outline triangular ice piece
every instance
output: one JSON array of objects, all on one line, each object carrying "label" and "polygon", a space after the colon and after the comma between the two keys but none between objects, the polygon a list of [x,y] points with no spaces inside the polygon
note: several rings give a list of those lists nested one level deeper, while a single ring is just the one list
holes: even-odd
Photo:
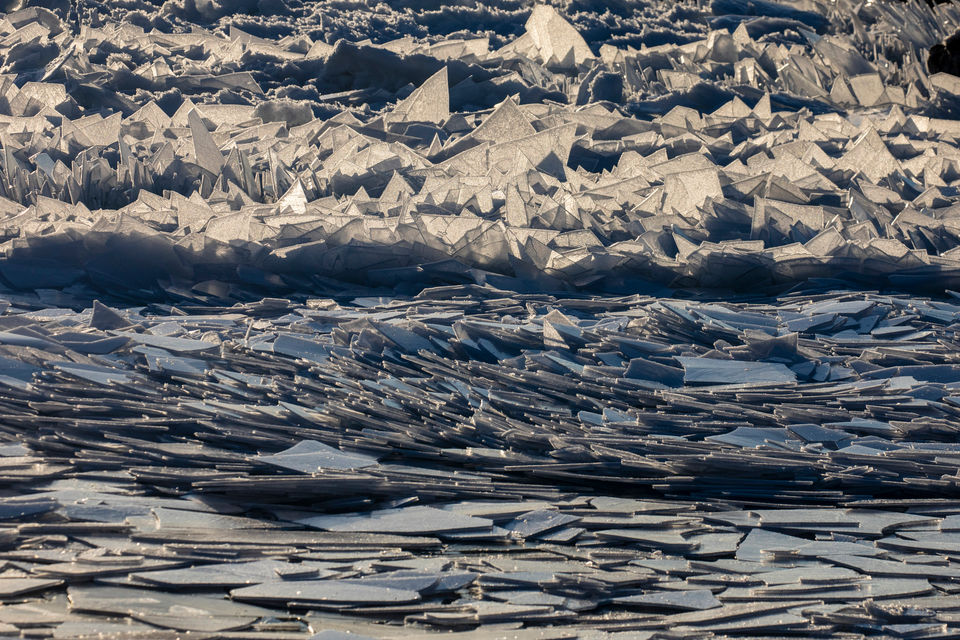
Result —
[{"label": "triangular ice piece", "polygon": [[198,165],[218,176],[222,170],[224,162],[222,154],[203,122],[198,112],[194,109],[188,114],[188,121],[193,137],[194,147]]},{"label": "triangular ice piece", "polygon": [[578,66],[586,61],[595,58],[593,53],[581,35],[551,6],[542,4],[535,6],[525,25],[526,30],[536,47],[543,61],[557,60],[561,65],[572,63]]},{"label": "triangular ice piece", "polygon": [[387,117],[387,122],[429,122],[439,124],[445,121],[450,116],[449,103],[449,89],[447,68],[443,67],[429,78],[406,98],[397,104],[393,111]]}]

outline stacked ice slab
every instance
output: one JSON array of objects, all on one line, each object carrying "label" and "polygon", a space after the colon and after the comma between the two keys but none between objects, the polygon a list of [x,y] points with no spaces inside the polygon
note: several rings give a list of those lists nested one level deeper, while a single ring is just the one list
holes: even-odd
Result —
[{"label": "stacked ice slab", "polygon": [[800,6],[716,1],[711,16],[699,15],[702,40],[649,47],[590,46],[555,9],[539,5],[529,14],[523,34],[492,50],[488,37],[328,44],[297,33],[272,41],[236,29],[168,34],[114,21],[77,30],[45,9],[25,9],[0,19],[5,76],[0,82],[0,188],[4,255],[0,276],[10,286],[28,289],[90,284],[104,289],[166,290],[203,282],[268,281],[293,288],[330,276],[377,284],[490,281],[509,288],[620,285],[642,279],[677,285],[756,286],[819,276],[840,276],[903,286],[960,287],[958,160],[960,78],[925,70],[926,48],[960,26],[960,11],[954,5],[819,3]]},{"label": "stacked ice slab", "polygon": [[426,289],[414,297],[347,296],[299,301],[271,299],[219,309],[181,304],[119,309],[97,303],[81,312],[14,299],[0,317],[0,629],[10,637],[128,640],[191,638],[261,639],[508,640],[806,637],[956,638],[960,631],[960,514],[957,434],[960,423],[959,301],[814,289],[760,302],[512,293],[474,284]]}]

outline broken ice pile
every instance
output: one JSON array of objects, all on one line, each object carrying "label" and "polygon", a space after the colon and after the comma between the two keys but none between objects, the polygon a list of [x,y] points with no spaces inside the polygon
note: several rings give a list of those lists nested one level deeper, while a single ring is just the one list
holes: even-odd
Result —
[{"label": "broken ice pile", "polygon": [[914,296],[849,293],[814,287],[762,302],[508,293],[485,285],[428,288],[415,297],[348,296],[297,301],[272,299],[226,308],[181,304],[118,309],[98,302],[81,312],[15,302],[0,315],[0,489],[0,624],[6,632],[79,638],[107,631],[122,639],[188,631],[268,639],[347,630],[373,638],[431,638],[446,630],[530,638],[603,638],[618,632],[820,637],[842,633],[953,638],[960,630],[957,606],[960,516],[957,433],[960,416],[959,304]]},{"label": "broken ice pile", "polygon": [[65,638],[418,638],[584,639],[702,637],[956,637],[960,632],[960,473],[959,225],[960,80],[925,70],[925,51],[960,28],[958,5],[714,0],[708,10],[663,2],[563,15],[545,5],[523,11],[524,27],[498,32],[513,9],[484,6],[483,34],[471,6],[425,11],[424,32],[460,11],[457,37],[335,39],[329,34],[374,23],[393,31],[386,4],[345,11],[329,2],[294,25],[223,2],[167,2],[156,13],[88,0],[61,14],[33,6],[0,17],[0,635]]},{"label": "broken ice pile", "polygon": [[[907,287],[960,287],[957,144],[960,80],[924,69],[925,48],[960,25],[954,5],[811,3],[836,20],[770,3],[749,5],[766,16],[726,15],[740,4],[717,0],[697,28],[704,38],[681,45],[591,47],[555,9],[539,6],[531,12],[522,35],[495,49],[483,38],[422,43],[410,37],[384,44],[313,41],[307,36],[268,40],[237,29],[170,34],[113,21],[75,33],[48,10],[31,7],[0,20],[7,65],[0,89],[3,126],[0,191],[4,283],[18,289],[59,288],[79,283],[108,291],[155,291],[215,281],[224,292],[238,280],[298,290],[326,276],[382,285],[491,281],[508,288],[627,287],[640,278],[680,286],[754,287],[828,275]],[[296,101],[283,97],[295,80],[316,99]],[[286,82],[266,70],[284,68]]]}]

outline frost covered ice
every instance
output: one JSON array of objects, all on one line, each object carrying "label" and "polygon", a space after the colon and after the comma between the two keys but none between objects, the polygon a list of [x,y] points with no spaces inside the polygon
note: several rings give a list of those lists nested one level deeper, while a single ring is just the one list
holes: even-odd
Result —
[{"label": "frost covered ice", "polygon": [[621,638],[803,636],[955,637],[958,633],[960,296],[960,79],[948,74],[959,5],[815,0],[607,5],[460,4],[411,11],[384,3],[169,1],[162,4],[23,2],[0,22],[0,634],[41,637],[400,638]]}]

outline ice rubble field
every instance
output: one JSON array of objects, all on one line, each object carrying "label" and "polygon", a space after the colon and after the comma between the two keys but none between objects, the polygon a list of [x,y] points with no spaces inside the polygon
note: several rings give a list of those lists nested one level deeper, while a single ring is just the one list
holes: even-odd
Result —
[{"label": "ice rubble field", "polygon": [[960,3],[735,0],[557,5],[253,1],[53,2],[0,17],[0,635],[29,638],[608,639],[768,636],[932,638],[960,636],[960,293],[960,78],[926,69],[927,49],[960,29]]}]

